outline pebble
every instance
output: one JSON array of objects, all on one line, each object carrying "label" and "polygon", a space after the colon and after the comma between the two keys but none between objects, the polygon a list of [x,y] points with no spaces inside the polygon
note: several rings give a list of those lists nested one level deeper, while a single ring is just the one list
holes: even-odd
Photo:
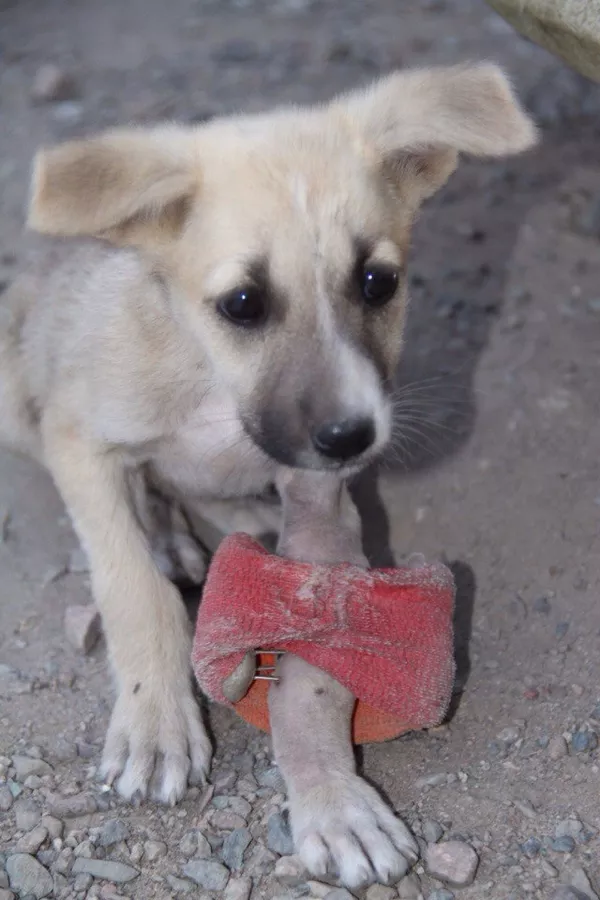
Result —
[{"label": "pebble", "polygon": [[77,94],[76,82],[71,74],[55,64],[45,64],[37,70],[33,83],[31,93],[32,99],[37,103],[51,103],[73,99]]},{"label": "pebble", "polygon": [[54,864],[53,869],[54,872],[65,876],[70,874],[73,858],[73,853],[72,849],[68,847],[61,850]]},{"label": "pebble", "polygon": [[53,890],[53,880],[50,874],[34,857],[24,853],[17,853],[8,857],[6,864],[6,870],[9,877],[10,886],[21,898],[31,894],[36,900],[47,897]]},{"label": "pebble", "polygon": [[353,895],[349,891],[344,888],[337,887],[331,890],[325,895],[325,900],[354,900]]},{"label": "pebble", "polygon": [[7,889],[0,888],[0,900],[14,900],[15,896],[13,892]]},{"label": "pebble", "polygon": [[97,608],[92,604],[85,605],[74,605],[68,606],[65,612],[64,622],[65,634],[70,644],[78,651],[84,654],[90,653],[100,637],[101,631],[101,619]]},{"label": "pebble", "polygon": [[429,845],[426,852],[425,863],[428,874],[437,879],[455,887],[461,887],[468,886],[473,882],[479,861],[477,853],[470,845],[461,841],[453,840],[444,843]]},{"label": "pebble", "polygon": [[221,794],[233,789],[235,787],[238,777],[238,773],[233,770],[225,770],[218,774],[213,780],[213,784],[216,794]]},{"label": "pebble", "polygon": [[248,877],[241,877],[237,878],[231,878],[228,883],[223,895],[223,900],[248,900],[249,897],[252,890],[252,879]]},{"label": "pebble", "polygon": [[295,855],[290,855],[286,856],[282,856],[276,861],[274,874],[278,881],[290,887],[294,887],[305,882],[309,874],[300,858]]},{"label": "pebble", "polygon": [[97,842],[99,846],[105,847],[109,847],[122,841],[127,840],[129,836],[129,827],[127,823],[120,819],[110,819],[100,829],[97,836]]},{"label": "pebble", "polygon": [[366,890],[366,900],[392,900],[398,895],[394,888],[380,884],[373,884]]},{"label": "pebble", "polygon": [[280,855],[291,855],[294,851],[294,844],[289,824],[288,817],[282,813],[274,813],[268,818],[267,833],[267,845],[270,850]]},{"label": "pebble", "polygon": [[89,890],[93,883],[93,879],[91,875],[87,873],[79,873],[75,878],[73,885],[73,889],[75,892],[79,892],[83,893]]},{"label": "pebble", "polygon": [[533,605],[533,609],[535,612],[547,615],[551,612],[551,605],[550,601],[547,596],[540,596],[534,600]]},{"label": "pebble", "polygon": [[151,863],[167,855],[167,845],[163,842],[159,841],[149,840],[144,843],[144,854],[147,861]]},{"label": "pebble", "polygon": [[532,859],[536,857],[540,853],[542,846],[541,841],[534,837],[530,837],[520,846],[524,854],[527,858]]},{"label": "pebble", "polygon": [[0,785],[0,812],[8,812],[11,808],[13,804],[13,797],[9,787],[6,785]]},{"label": "pebble", "polygon": [[196,890],[196,887],[193,882],[188,879],[184,879],[170,874],[166,876],[166,880],[173,891],[177,894],[186,894]]},{"label": "pebble", "polygon": [[412,873],[403,878],[397,885],[398,895],[401,900],[419,900],[422,896],[420,880],[416,874]]},{"label": "pebble", "polygon": [[81,858],[77,858],[74,863],[72,869],[72,874],[87,873],[99,880],[111,881],[115,883],[128,883],[139,876],[139,871],[133,867],[119,861]]},{"label": "pebble", "polygon": [[53,774],[53,769],[48,763],[41,759],[18,755],[13,757],[12,763],[16,772],[16,780],[23,781],[28,777],[32,775],[37,775],[39,776]]},{"label": "pebble", "polygon": [[188,862],[183,868],[184,874],[202,888],[209,891],[223,891],[229,879],[229,871],[223,864],[213,860],[196,859]]},{"label": "pebble", "polygon": [[276,766],[272,766],[256,774],[256,780],[261,787],[267,787],[277,791],[281,790],[284,786],[283,778],[278,767]]},{"label": "pebble", "polygon": [[221,849],[221,857],[226,866],[233,871],[239,871],[242,867],[244,855],[252,839],[251,833],[247,828],[243,827],[232,831],[226,836]]},{"label": "pebble", "polygon": [[65,797],[55,794],[48,795],[48,804],[50,813],[60,819],[64,818],[75,817],[91,814],[97,811],[98,808],[96,798],[90,793],[84,792]]},{"label": "pebble", "polygon": [[246,859],[246,870],[250,875],[255,876],[268,874],[272,871],[277,860],[277,856],[260,842],[257,841],[253,851],[248,859]]},{"label": "pebble", "polygon": [[512,746],[519,740],[520,734],[519,729],[515,727],[506,727],[498,733],[497,738],[501,743],[508,747]]},{"label": "pebble", "polygon": [[430,775],[422,776],[416,780],[415,785],[416,789],[421,789],[425,787],[433,787],[448,783],[447,782],[448,777],[446,773],[435,773]]},{"label": "pebble", "polygon": [[516,809],[524,816],[529,819],[535,819],[537,815],[536,811],[532,805],[528,800],[513,799],[513,804]]},{"label": "pebble", "polygon": [[90,858],[94,857],[94,847],[90,840],[84,840],[78,844],[74,849],[74,853],[75,857]]},{"label": "pebble", "polygon": [[588,752],[597,748],[598,744],[598,738],[595,732],[587,729],[582,729],[573,733],[571,743],[572,749],[576,752]]},{"label": "pebble", "polygon": [[34,828],[41,820],[41,810],[32,798],[23,798],[16,801],[14,807],[17,829],[21,831],[27,832]]},{"label": "pebble", "polygon": [[568,747],[566,742],[562,735],[557,735],[550,739],[548,746],[548,754],[551,760],[557,761],[568,755]]},{"label": "pebble", "polygon": [[34,854],[38,851],[48,836],[48,830],[40,824],[20,838],[16,845],[16,850],[23,853]]},{"label": "pebble", "polygon": [[422,825],[422,834],[427,843],[437,843],[442,837],[444,833],[444,828],[440,823],[434,820],[425,820]]},{"label": "pebble", "polygon": [[186,832],[179,843],[179,850],[187,857],[210,858],[212,855],[212,849],[210,844],[202,832],[198,830]]},{"label": "pebble", "polygon": [[225,830],[232,830],[242,828],[246,826],[246,820],[237,814],[226,810],[216,810],[211,817],[211,823],[215,828]]},{"label": "pebble", "polygon": [[445,889],[436,889],[429,895],[428,900],[455,900],[455,894],[452,892]]},{"label": "pebble", "polygon": [[555,830],[555,837],[558,838],[565,836],[570,836],[577,839],[583,830],[583,823],[575,818],[569,818],[558,823]]},{"label": "pebble", "polygon": [[559,853],[571,853],[575,848],[575,841],[573,837],[569,835],[564,835],[553,840],[550,845],[552,850]]}]

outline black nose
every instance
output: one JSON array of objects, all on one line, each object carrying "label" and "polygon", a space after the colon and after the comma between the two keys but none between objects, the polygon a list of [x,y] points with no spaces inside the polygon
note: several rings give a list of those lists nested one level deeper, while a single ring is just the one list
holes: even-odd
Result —
[{"label": "black nose", "polygon": [[346,461],[360,455],[370,447],[375,442],[375,429],[373,421],[368,418],[356,418],[337,422],[331,422],[321,426],[312,435],[313,444],[316,450],[324,456],[342,461]]}]

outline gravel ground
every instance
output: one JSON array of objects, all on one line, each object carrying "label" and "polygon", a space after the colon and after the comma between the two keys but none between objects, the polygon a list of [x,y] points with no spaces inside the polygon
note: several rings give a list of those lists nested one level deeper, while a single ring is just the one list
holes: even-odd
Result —
[{"label": "gravel ground", "polygon": [[[397,886],[374,885],[366,900],[480,900],[594,900],[600,893],[600,471],[600,171],[598,167],[600,89],[575,76],[544,52],[519,38],[479,0],[425,0],[418,4],[371,0],[328,3],[309,0],[129,1],[24,0],[0,3],[0,288],[12,279],[23,254],[22,223],[30,159],[37,145],[123,122],[175,117],[195,121],[238,108],[255,109],[277,102],[319,99],[397,66],[491,57],[506,65],[545,132],[540,151],[511,163],[467,164],[423,215],[416,232],[411,280],[413,305],[405,360],[399,373],[398,440],[381,473],[379,502],[371,489],[358,493],[369,528],[367,542],[375,560],[389,542],[398,559],[415,550],[452,563],[460,586],[457,620],[460,693],[448,725],[361,752],[361,765],[416,831],[423,855],[415,869]],[[0,898],[152,899],[185,896],[234,900],[309,897],[349,900],[347,892],[310,881],[291,853],[284,797],[267,739],[221,708],[208,710],[217,749],[210,790],[192,789],[178,808],[127,807],[94,779],[112,699],[103,641],[95,642],[86,568],[59,500],[46,476],[26,460],[0,455]]]}]

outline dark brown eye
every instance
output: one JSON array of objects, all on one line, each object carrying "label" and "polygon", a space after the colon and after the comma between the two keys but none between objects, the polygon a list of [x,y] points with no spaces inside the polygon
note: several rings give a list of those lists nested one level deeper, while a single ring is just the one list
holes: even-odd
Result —
[{"label": "dark brown eye", "polygon": [[381,307],[391,300],[397,290],[399,279],[398,269],[392,265],[379,263],[381,264],[366,264],[360,273],[361,290],[364,301],[369,307],[376,308]]},{"label": "dark brown eye", "polygon": [[265,320],[267,313],[267,302],[263,291],[255,286],[250,285],[238,288],[223,296],[218,303],[218,310],[223,316],[235,324],[244,327],[251,327],[261,324]]}]

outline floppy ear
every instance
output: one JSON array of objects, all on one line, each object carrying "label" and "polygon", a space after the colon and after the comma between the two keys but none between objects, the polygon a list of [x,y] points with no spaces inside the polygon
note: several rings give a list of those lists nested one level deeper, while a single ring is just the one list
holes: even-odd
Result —
[{"label": "floppy ear", "polygon": [[497,157],[519,153],[534,145],[537,139],[537,130],[518,102],[504,73],[495,64],[483,64],[416,70],[392,74],[366,90],[349,95],[338,102],[342,112],[362,133],[362,141],[372,148],[387,174],[418,203],[441,187],[455,168],[461,152],[479,156]]},{"label": "floppy ear", "polygon": [[103,237],[115,243],[140,245],[160,239],[161,231],[172,231],[181,225],[187,204],[198,184],[190,134],[181,128],[167,126],[149,130],[116,130],[92,139],[70,142],[39,152],[35,160],[28,223],[35,230],[53,235]]}]

